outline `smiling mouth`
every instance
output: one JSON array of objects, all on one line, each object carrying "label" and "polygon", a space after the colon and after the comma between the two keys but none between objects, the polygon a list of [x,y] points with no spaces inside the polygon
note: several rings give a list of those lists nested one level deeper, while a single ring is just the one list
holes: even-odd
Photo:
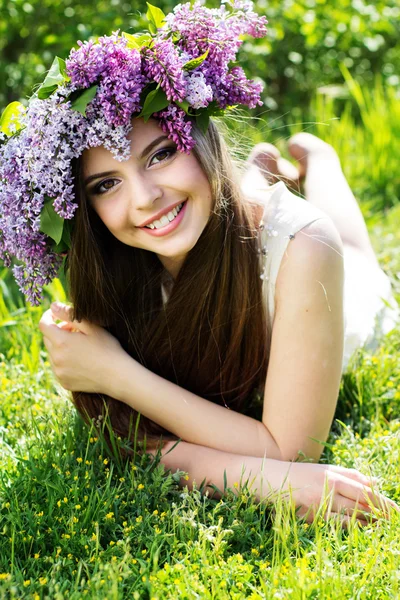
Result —
[{"label": "smiling mouth", "polygon": [[155,220],[151,223],[142,228],[157,229],[161,229],[166,226],[176,218],[186,202],[186,201],[180,204],[166,214],[162,216],[159,220]]}]

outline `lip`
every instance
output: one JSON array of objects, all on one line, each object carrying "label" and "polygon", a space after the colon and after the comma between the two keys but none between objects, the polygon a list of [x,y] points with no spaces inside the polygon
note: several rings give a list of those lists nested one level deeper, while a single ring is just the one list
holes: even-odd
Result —
[{"label": "lip", "polygon": [[172,210],[176,207],[183,202],[184,202],[188,199],[183,200],[185,201],[181,201],[174,204],[167,208],[160,211],[155,215],[151,218],[142,223],[140,226],[136,226],[139,228],[142,228],[156,220],[159,220],[162,216],[166,215]]},{"label": "lip", "polygon": [[169,222],[169,224],[159,229],[154,228],[154,229],[144,227],[142,230],[152,236],[157,237],[161,237],[167,235],[178,227],[180,223],[183,219],[186,211],[188,200],[185,200],[182,208],[178,214],[173,221]]}]

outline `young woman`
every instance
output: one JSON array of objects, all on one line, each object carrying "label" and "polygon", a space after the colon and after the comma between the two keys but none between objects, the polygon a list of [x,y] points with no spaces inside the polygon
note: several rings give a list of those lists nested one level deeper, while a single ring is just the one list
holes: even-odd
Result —
[{"label": "young woman", "polygon": [[[341,522],[347,523],[359,502],[363,511],[371,512],[363,493],[377,506],[384,496],[371,492],[370,480],[355,470],[321,464],[289,463],[301,454],[317,462],[328,435],[336,405],[343,361],[343,256],[353,255],[364,270],[366,281],[387,281],[377,265],[363,220],[332,148],[310,134],[299,134],[290,141],[290,152],[299,159],[309,203],[289,192],[283,182],[267,187],[262,179],[255,181],[258,163],[269,169],[269,178],[280,174],[275,148],[256,146],[243,185],[254,200],[241,193],[234,167],[220,134],[213,123],[205,136],[196,131],[196,144],[190,156],[178,152],[154,120],[135,119],[132,126],[132,157],[117,168],[110,152],[102,147],[87,149],[76,166],[78,206],[70,261],[70,289],[73,310],[66,307],[43,318],[41,325],[53,370],[63,386],[71,391],[79,412],[97,418],[105,398],[113,427],[119,435],[127,437],[131,415],[141,412],[139,431],[147,436],[147,452],[162,436],[165,441],[161,461],[168,468],[188,471],[190,488],[205,479],[221,488],[225,469],[229,485],[240,480],[242,468],[256,479],[254,490],[260,499],[271,490],[295,488],[294,498],[302,516],[319,504],[326,480],[333,491],[332,514],[348,509]],[[261,421],[244,415],[252,391],[263,388],[263,408]],[[79,330],[79,336],[54,329],[49,323],[50,317],[64,320],[62,328]],[[358,521],[366,522],[364,514],[357,512]]]},{"label": "young woman", "polygon": [[[307,202],[295,196],[280,181],[268,188],[255,164],[275,158],[258,151],[243,182],[213,118],[239,103],[252,107],[260,103],[261,84],[248,80],[239,65],[231,66],[245,33],[258,38],[265,34],[265,18],[254,14],[250,0],[230,0],[217,9],[208,9],[199,3],[179,5],[165,18],[159,9],[149,7],[150,33],[138,37],[118,32],[72,50],[65,64],[59,58],[18,122],[16,106],[9,106],[1,121],[6,127],[0,146],[0,253],[8,262],[13,255],[26,263],[13,269],[21,289],[36,303],[40,302],[40,289],[56,275],[60,256],[65,253],[71,305],[44,312],[40,325],[52,367],[62,386],[73,392],[73,402],[84,418],[97,420],[108,412],[115,434],[132,439],[139,412],[138,436],[154,455],[160,445],[165,466],[189,472],[189,487],[206,479],[221,489],[226,470],[228,485],[252,476],[256,497],[265,499],[270,491],[291,491],[300,516],[312,519],[327,486],[332,493],[328,510],[346,525],[353,515],[364,524],[375,506],[399,510],[396,504],[371,488],[372,480],[357,471],[340,467],[292,461],[298,458],[319,459],[332,422],[342,370],[344,333],[343,294],[343,257],[351,256],[367,267],[367,278],[380,272],[372,255],[362,219],[354,204],[332,151],[315,151],[299,142],[301,169],[306,169]],[[262,400],[258,419],[245,413],[257,396]],[[324,187],[314,178],[319,171],[324,173]],[[339,224],[351,219],[350,232]],[[381,308],[370,304],[375,317]]]}]

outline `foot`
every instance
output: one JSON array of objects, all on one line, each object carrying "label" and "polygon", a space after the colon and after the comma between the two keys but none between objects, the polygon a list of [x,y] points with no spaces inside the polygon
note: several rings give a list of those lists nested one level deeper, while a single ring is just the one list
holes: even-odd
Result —
[{"label": "foot", "polygon": [[273,144],[267,143],[259,143],[253,148],[248,160],[251,163],[256,165],[264,175],[270,185],[282,180],[290,187],[299,188],[300,172],[292,163],[282,157],[280,152]]},{"label": "foot", "polygon": [[291,156],[298,161],[299,165],[298,169],[301,179],[305,178],[307,174],[307,170],[310,160],[319,160],[330,161],[340,167],[340,161],[338,156],[333,147],[316,136],[306,132],[301,132],[291,137],[288,144],[288,149]]}]

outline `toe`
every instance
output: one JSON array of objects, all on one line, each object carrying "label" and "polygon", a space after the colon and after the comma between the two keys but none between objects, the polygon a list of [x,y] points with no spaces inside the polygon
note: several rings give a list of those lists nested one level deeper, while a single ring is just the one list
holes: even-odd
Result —
[{"label": "toe", "polygon": [[278,149],[274,145],[267,143],[260,143],[253,148],[248,160],[257,166],[270,183],[274,183],[279,180],[279,172],[278,161],[281,155]]},{"label": "toe", "polygon": [[289,186],[298,189],[299,185],[300,173],[298,168],[289,161],[282,157],[280,152],[273,144],[267,143],[260,143],[254,147],[249,157],[249,161],[257,166],[270,184],[282,181]]},{"label": "toe", "polygon": [[291,137],[288,143],[288,150],[291,156],[298,161],[299,165],[300,176],[304,177],[306,174],[309,157],[317,157],[333,159],[338,162],[338,157],[333,147],[316,136],[306,132],[300,132]]}]

